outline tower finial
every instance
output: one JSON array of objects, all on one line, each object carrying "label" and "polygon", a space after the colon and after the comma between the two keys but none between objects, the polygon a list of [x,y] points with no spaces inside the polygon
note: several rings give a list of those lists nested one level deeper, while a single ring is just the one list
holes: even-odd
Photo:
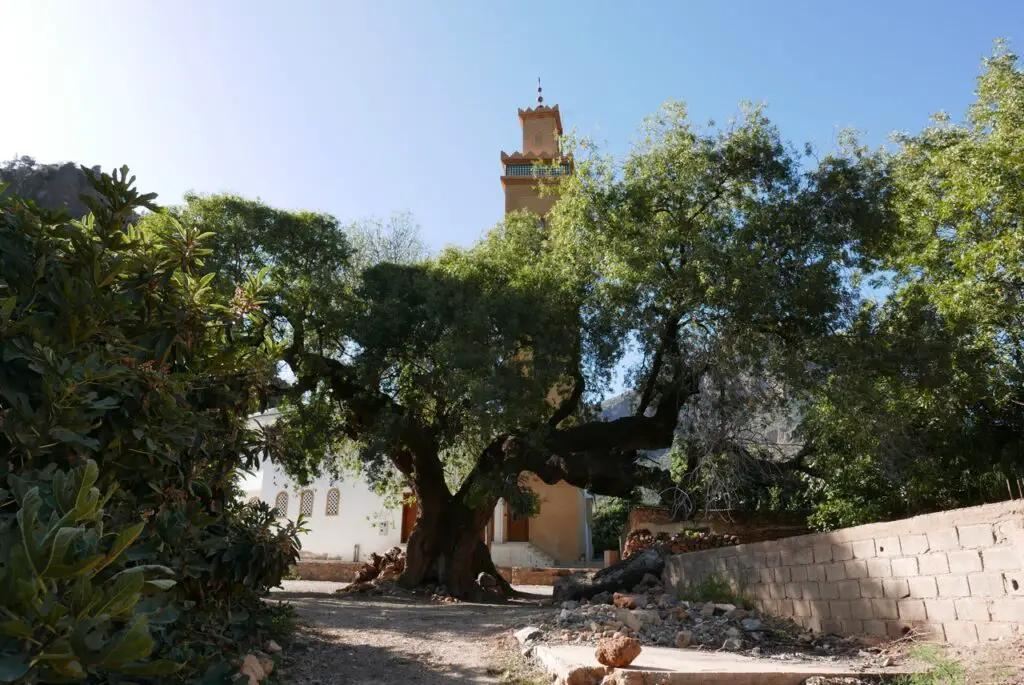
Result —
[{"label": "tower finial", "polygon": [[538,106],[543,105],[543,101],[542,90],[541,84],[540,77],[538,77],[537,82],[537,102]]}]

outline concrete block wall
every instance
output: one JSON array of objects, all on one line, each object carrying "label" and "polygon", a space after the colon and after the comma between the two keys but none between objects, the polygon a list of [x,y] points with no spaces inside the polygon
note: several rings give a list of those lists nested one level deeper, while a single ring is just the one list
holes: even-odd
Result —
[{"label": "concrete block wall", "polygon": [[802,536],[677,555],[669,559],[662,579],[681,597],[686,586],[717,576],[751,599],[765,613],[788,617],[815,631],[846,635],[863,634],[897,637],[912,629],[927,633],[934,639],[964,644],[1024,634],[1024,501],[1017,500]]}]

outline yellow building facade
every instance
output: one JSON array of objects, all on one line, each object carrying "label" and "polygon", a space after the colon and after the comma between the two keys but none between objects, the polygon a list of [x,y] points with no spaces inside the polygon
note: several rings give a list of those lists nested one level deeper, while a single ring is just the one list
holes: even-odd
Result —
[{"label": "yellow building facade", "polygon": [[[577,563],[590,558],[590,496],[584,491],[563,481],[550,486],[532,474],[524,474],[524,484],[539,495],[540,509],[535,516],[524,520],[513,515],[502,501],[498,503],[491,532],[491,553],[496,565],[528,567]],[[543,219],[557,199],[554,194],[541,191],[545,184],[549,186],[561,176],[572,172],[572,163],[561,155],[560,141],[563,131],[560,111],[557,105],[544,106],[539,87],[537,107],[517,110],[522,133],[521,149],[511,153],[501,152],[502,174],[500,179],[504,191],[505,213],[526,209]]]}]

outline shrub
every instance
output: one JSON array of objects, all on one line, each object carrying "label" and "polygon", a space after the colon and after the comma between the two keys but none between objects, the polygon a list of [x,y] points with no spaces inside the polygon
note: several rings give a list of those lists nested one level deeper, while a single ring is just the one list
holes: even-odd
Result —
[{"label": "shrub", "polygon": [[[184,665],[178,675],[119,675],[108,661],[78,661],[94,682],[226,682],[233,658],[262,643],[281,620],[261,599],[297,557],[296,527],[277,523],[266,508],[238,503],[237,471],[257,465],[261,438],[248,427],[248,416],[261,408],[277,374],[259,314],[263,284],[258,273],[241,283],[221,282],[203,267],[209,233],[173,221],[136,222],[140,208],[160,211],[123,170],[110,176],[84,170],[97,196],[82,197],[93,213],[79,222],[0,192],[0,471],[14,475],[17,483],[35,483],[42,501],[37,525],[45,527],[66,515],[67,508],[47,500],[48,479],[66,481],[59,468],[90,474],[91,488],[108,493],[97,519],[74,524],[81,534],[41,528],[34,533],[80,553],[94,545],[97,555],[113,543],[104,530],[125,534],[123,551],[91,582],[98,593],[118,571],[137,584],[141,568],[166,567],[166,576],[144,582],[134,619],[125,608],[108,627],[86,633],[87,647],[99,649],[99,636],[133,627],[139,641],[153,640],[147,667],[169,672],[165,660]],[[54,621],[53,608],[70,600],[67,586],[59,583],[41,591],[40,620]],[[32,487],[18,488],[0,511],[17,521],[33,508]],[[45,681],[53,659],[33,663],[24,680]],[[19,654],[33,657],[42,647],[20,638]],[[144,594],[165,581],[176,581],[165,593]]]},{"label": "shrub", "polygon": [[153,650],[154,641],[148,628],[152,614],[139,602],[143,593],[159,594],[173,586],[172,569],[160,566],[136,566],[124,568],[123,553],[143,531],[143,521],[108,533],[104,528],[106,516],[103,507],[114,492],[102,496],[95,486],[99,468],[92,460],[68,473],[50,467],[32,477],[9,476],[10,490],[0,489],[0,605],[4,619],[0,626],[0,680],[7,682],[58,682],[83,679],[100,669],[128,675],[168,675],[179,671],[180,664],[164,660],[143,662]]}]

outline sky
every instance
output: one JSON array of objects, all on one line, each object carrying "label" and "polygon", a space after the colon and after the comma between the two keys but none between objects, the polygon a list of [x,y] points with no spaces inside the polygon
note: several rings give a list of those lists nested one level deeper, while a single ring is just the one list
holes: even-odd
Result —
[{"label": "sky", "polygon": [[[504,2],[413,0],[398,2],[179,0],[172,2],[10,0],[0,3],[0,160],[27,154],[42,162],[72,161],[109,168],[126,164],[137,174],[140,190],[157,192],[163,205],[178,203],[186,191],[234,192],[285,208],[327,211],[345,223],[404,211],[414,215],[430,248],[469,244],[501,219],[500,152],[517,150],[522,140],[515,110],[535,104],[537,77],[542,79],[546,104],[559,104],[564,124],[618,154],[627,151],[639,124],[668,99],[686,100],[695,121],[727,121],[742,101],[765,102],[786,139],[828,151],[842,128],[857,128],[867,144],[882,145],[893,130],[919,130],[940,109],[959,117],[971,100],[979,65],[999,36],[1024,51],[1024,4],[1021,0],[812,2],[803,0]],[[258,474],[245,487],[259,487]]]},{"label": "sky", "polygon": [[546,104],[559,104],[565,125],[619,153],[626,151],[640,122],[668,99],[685,99],[695,120],[728,120],[742,100],[765,102],[786,139],[828,150],[843,127],[860,129],[867,143],[883,144],[892,130],[918,130],[937,109],[960,115],[969,102],[980,62],[1000,35],[1024,45],[1024,1],[812,1],[504,2],[407,0],[400,2],[178,0],[174,2],[11,0],[0,4],[0,57],[4,66],[0,99],[0,160],[27,154],[43,162],[66,161],[132,168],[142,190],[158,192],[162,203],[173,204],[188,190],[237,193],[287,208],[328,211],[344,222],[399,212],[413,213],[429,246],[468,245],[501,218],[500,152],[517,150],[521,141],[516,109],[534,104],[537,77],[542,79]]}]

